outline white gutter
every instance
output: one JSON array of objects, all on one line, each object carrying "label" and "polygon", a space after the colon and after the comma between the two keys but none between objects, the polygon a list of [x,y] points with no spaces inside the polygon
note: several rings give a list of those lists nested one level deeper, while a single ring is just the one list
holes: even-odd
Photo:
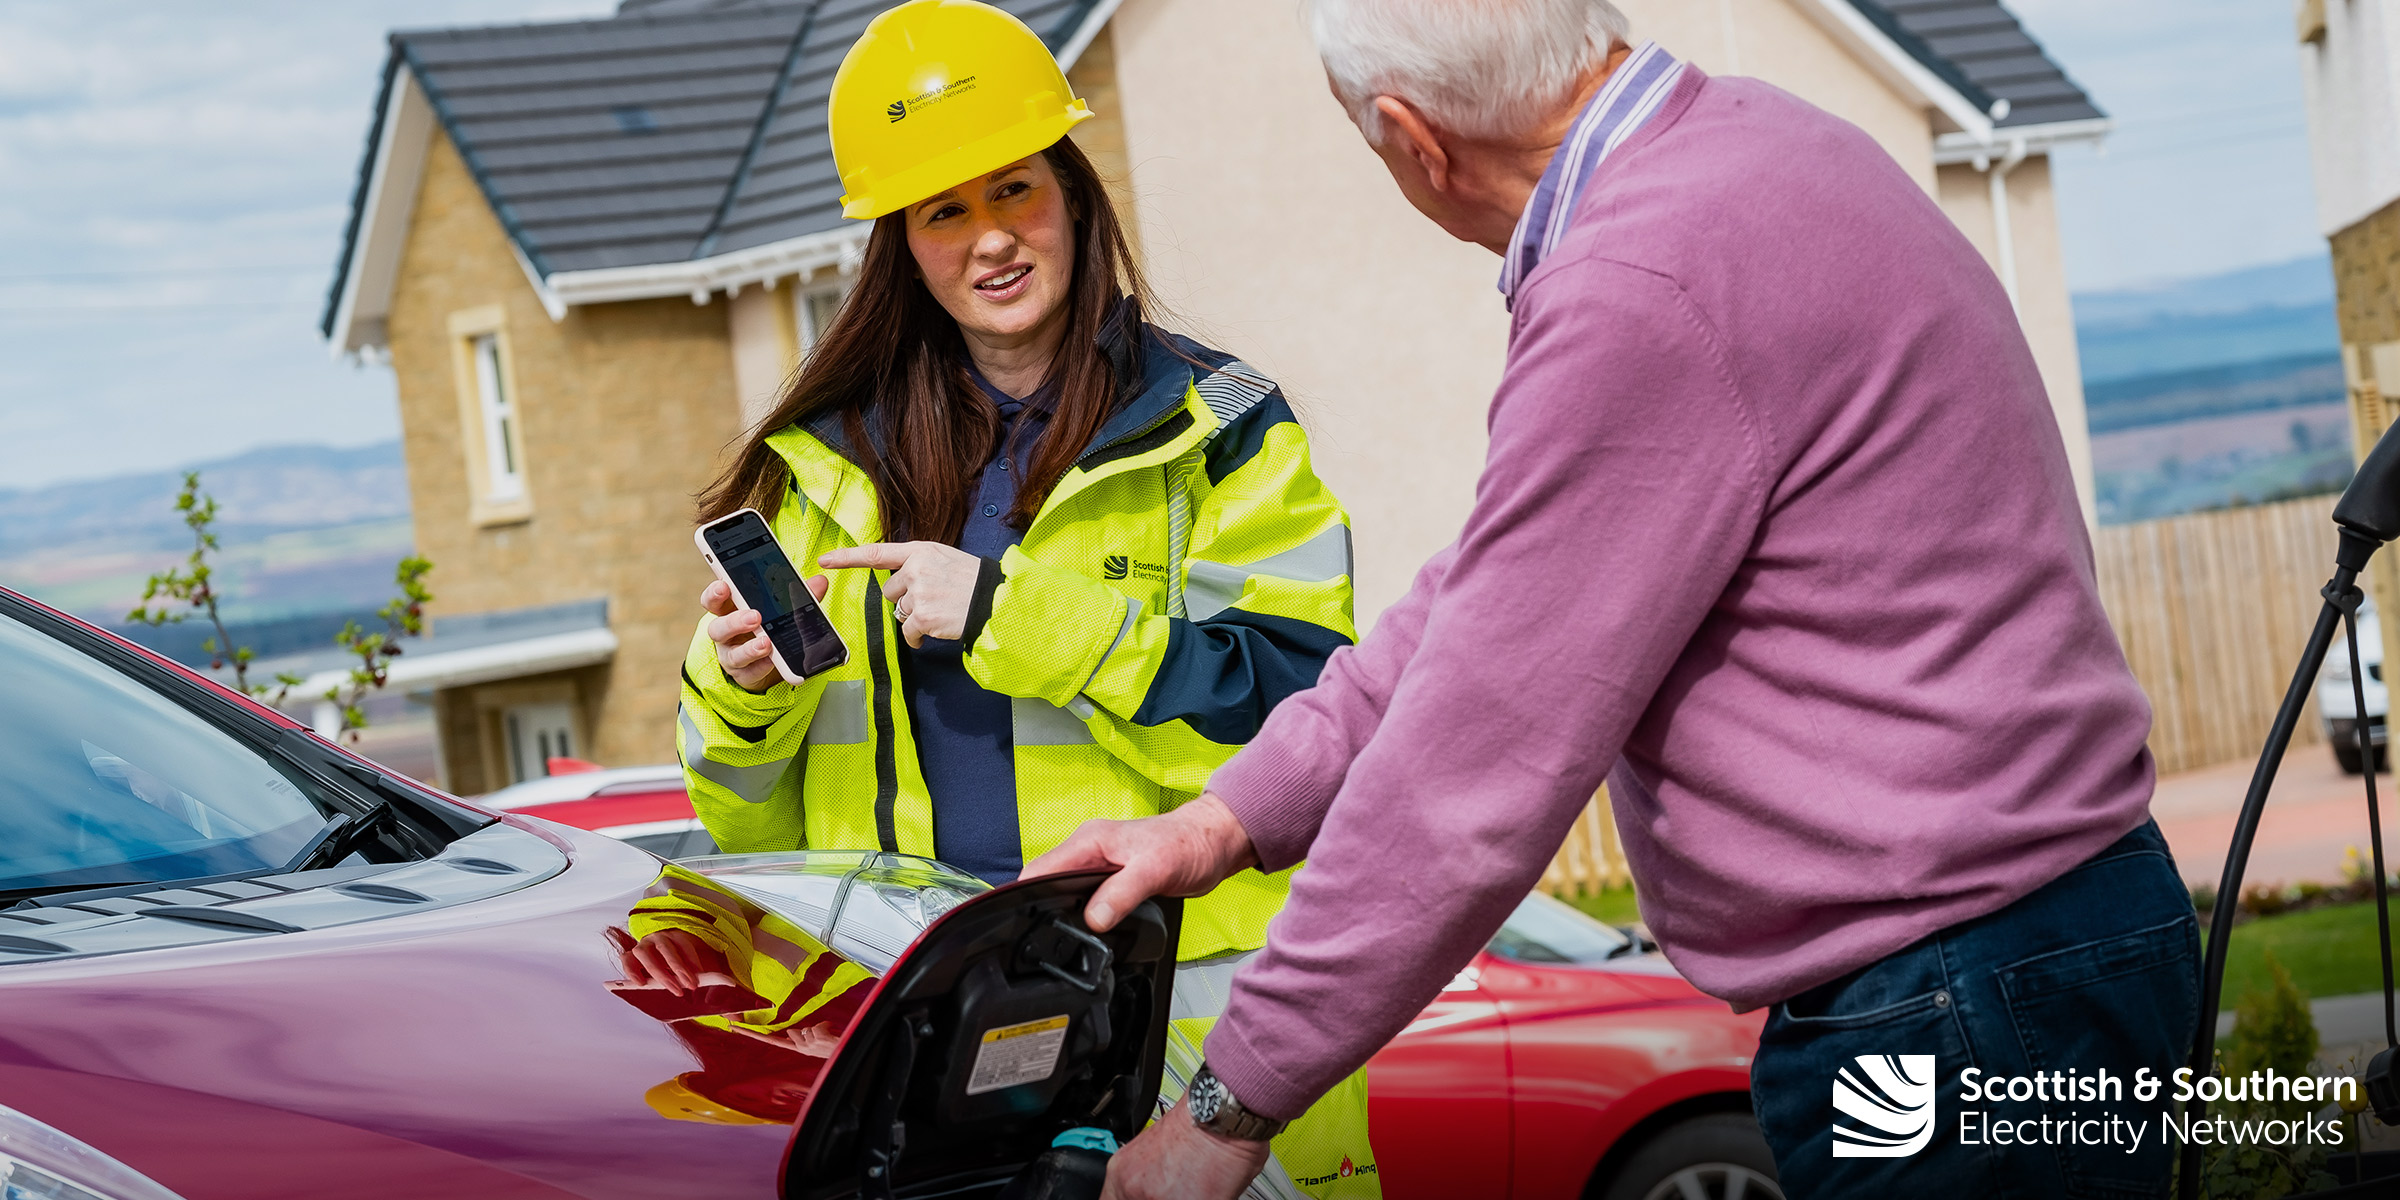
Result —
[{"label": "white gutter", "polygon": [[551,315],[563,320],[565,307],[687,294],[701,304],[715,291],[733,292],[744,286],[830,266],[849,273],[861,259],[872,222],[846,222],[842,227],[697,260],[554,273],[541,282],[561,305]]},{"label": "white gutter", "polygon": [[1962,133],[1942,134],[1934,140],[1934,159],[1937,165],[1974,164],[1983,171],[1992,157],[2005,152],[2008,145],[2022,143],[2028,156],[2045,154],[2059,146],[2084,143],[2099,145],[2113,130],[2113,122],[2105,117],[1998,129],[1984,137]]},{"label": "white gutter", "polygon": [[[393,659],[387,673],[386,687],[406,692],[451,688],[586,666],[609,660],[618,648],[618,637],[607,628],[586,629],[446,652],[440,650]],[[291,690],[291,700],[314,699],[349,682],[349,667],[317,671]],[[332,703],[317,699],[311,725],[330,738],[339,729],[339,711]]]}]

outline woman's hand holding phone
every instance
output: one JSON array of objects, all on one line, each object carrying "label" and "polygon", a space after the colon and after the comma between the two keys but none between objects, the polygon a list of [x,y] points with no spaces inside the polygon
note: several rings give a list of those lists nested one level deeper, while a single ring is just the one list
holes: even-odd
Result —
[{"label": "woman's hand holding phone", "polygon": [[831,551],[818,558],[819,566],[829,569],[871,568],[890,572],[882,593],[901,622],[901,633],[911,648],[920,647],[925,637],[957,639],[964,633],[983,560],[977,556],[940,542],[918,541],[905,543],[877,543]]},{"label": "woman's hand holding phone", "polygon": [[[752,693],[763,693],[781,679],[772,659],[770,639],[761,631],[762,617],[756,610],[737,607],[730,587],[722,580],[712,581],[700,596],[704,609],[713,617],[707,629],[726,677]],[[827,577],[820,574],[805,581],[812,595],[821,602],[830,583]]]}]

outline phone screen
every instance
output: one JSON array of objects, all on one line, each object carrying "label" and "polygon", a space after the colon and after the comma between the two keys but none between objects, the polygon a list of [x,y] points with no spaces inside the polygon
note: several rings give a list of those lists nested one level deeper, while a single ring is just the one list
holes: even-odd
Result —
[{"label": "phone screen", "polygon": [[704,530],[708,544],[742,602],[762,613],[764,631],[785,662],[806,677],[846,662],[847,650],[803,580],[760,517],[754,513],[744,513]]}]

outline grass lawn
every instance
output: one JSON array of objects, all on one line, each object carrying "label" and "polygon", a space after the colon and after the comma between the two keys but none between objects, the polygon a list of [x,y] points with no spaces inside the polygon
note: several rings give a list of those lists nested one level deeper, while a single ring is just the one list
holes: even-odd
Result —
[{"label": "grass lawn", "polygon": [[2375,948],[2376,915],[2372,901],[2259,919],[2237,927],[2233,932],[2222,995],[2226,1012],[2250,992],[2268,990],[2272,983],[2263,957],[2268,948],[2290,974],[2297,989],[2311,999],[2376,991],[2381,988],[2380,960]]},{"label": "grass lawn", "polygon": [[[1632,924],[1640,919],[1634,892],[1631,888],[1606,890],[1579,896],[1561,897],[1568,903],[1602,922],[1613,925]],[[2367,944],[2373,944],[2370,936]]]}]

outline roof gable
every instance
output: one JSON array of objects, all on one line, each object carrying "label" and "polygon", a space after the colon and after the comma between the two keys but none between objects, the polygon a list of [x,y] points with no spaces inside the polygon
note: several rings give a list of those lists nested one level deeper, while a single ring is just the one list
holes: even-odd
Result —
[{"label": "roof gable", "polygon": [[[362,260],[398,251],[375,243],[403,235],[416,164],[424,144],[393,146],[392,129],[423,123],[420,104],[455,145],[555,315],[564,311],[552,288],[562,277],[703,260],[844,228],[823,115],[833,76],[848,48],[891,0],[630,0],[613,18],[511,26],[395,32],[339,263],[320,326],[340,352],[380,340],[378,297],[361,291],[388,290],[390,270]],[[1059,52],[1077,51],[1114,4],[1101,0],[999,0]]]}]

